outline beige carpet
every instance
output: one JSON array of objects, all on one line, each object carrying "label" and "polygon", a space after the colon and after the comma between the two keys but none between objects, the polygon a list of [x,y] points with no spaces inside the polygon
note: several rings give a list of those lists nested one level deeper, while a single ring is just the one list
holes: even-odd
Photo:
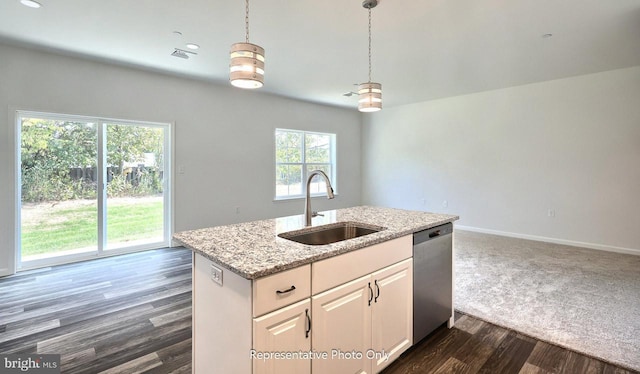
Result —
[{"label": "beige carpet", "polygon": [[516,330],[536,338],[592,356],[617,365],[640,371],[640,256],[628,255],[457,230],[455,234],[455,267],[456,275],[455,308],[462,312],[499,325]]}]

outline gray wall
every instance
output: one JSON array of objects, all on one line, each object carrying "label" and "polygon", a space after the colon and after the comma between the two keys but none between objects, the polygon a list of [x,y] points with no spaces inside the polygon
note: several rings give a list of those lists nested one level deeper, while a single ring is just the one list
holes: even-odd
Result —
[{"label": "gray wall", "polygon": [[[412,209],[460,214],[459,225],[469,229],[619,251],[640,251],[640,66],[606,72],[384,109],[376,115],[366,116],[363,125],[363,203]],[[555,210],[555,217],[548,217],[548,209]]]},{"label": "gray wall", "polygon": [[[243,221],[302,213],[302,200],[273,202],[273,131],[278,127],[336,132],[338,141],[339,195],[335,200],[315,199],[314,203],[320,210],[367,204],[460,214],[459,227],[508,235],[569,243],[610,250],[640,251],[640,197],[640,67],[619,70],[385,109],[377,114],[365,115],[361,133],[361,115],[353,109],[340,109],[166,75],[0,44],[0,243],[0,275],[13,259],[14,219],[13,109],[17,109],[175,123],[175,166],[184,166],[185,174],[175,174],[175,231]],[[555,210],[555,217],[548,217],[548,209]]]},{"label": "gray wall", "polygon": [[300,200],[274,202],[274,128],[279,127],[337,133],[338,195],[334,200],[314,199],[314,209],[330,209],[359,205],[361,189],[361,117],[355,109],[343,109],[297,101],[266,94],[235,89],[231,87],[192,80],[0,44],[0,243],[0,275],[13,259],[14,218],[14,152],[13,131],[15,109],[94,116],[121,119],[175,123],[175,166],[184,166],[185,174],[175,174],[175,231],[302,213],[304,202]]}]

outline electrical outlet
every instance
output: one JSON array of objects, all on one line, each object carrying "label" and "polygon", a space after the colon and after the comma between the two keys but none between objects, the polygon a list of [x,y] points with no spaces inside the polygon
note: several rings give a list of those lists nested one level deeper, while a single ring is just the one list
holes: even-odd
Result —
[{"label": "electrical outlet", "polygon": [[446,200],[444,200],[442,204],[443,207],[446,208],[448,207],[448,201]]},{"label": "electrical outlet", "polygon": [[217,267],[212,265],[211,268],[211,278],[213,281],[221,286],[223,285],[223,270]]},{"label": "electrical outlet", "polygon": [[551,218],[555,217],[556,213],[554,209],[549,209],[548,212],[548,217],[552,217]]}]

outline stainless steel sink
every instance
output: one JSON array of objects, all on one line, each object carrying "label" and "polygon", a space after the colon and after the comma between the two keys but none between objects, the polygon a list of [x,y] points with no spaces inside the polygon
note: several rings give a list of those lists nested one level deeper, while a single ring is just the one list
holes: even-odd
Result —
[{"label": "stainless steel sink", "polygon": [[377,226],[355,222],[340,222],[321,226],[312,227],[305,229],[278,234],[279,237],[300,243],[310,245],[324,245],[337,242],[355,238],[382,231],[384,227]]}]

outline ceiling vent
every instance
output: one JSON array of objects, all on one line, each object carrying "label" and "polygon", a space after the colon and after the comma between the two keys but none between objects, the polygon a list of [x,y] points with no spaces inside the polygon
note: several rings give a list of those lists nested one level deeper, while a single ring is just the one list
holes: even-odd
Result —
[{"label": "ceiling vent", "polygon": [[171,53],[171,56],[178,57],[184,59],[189,59],[190,56],[188,54],[198,55],[197,54],[197,53],[180,49],[178,48],[173,48],[175,49],[173,53]]}]

